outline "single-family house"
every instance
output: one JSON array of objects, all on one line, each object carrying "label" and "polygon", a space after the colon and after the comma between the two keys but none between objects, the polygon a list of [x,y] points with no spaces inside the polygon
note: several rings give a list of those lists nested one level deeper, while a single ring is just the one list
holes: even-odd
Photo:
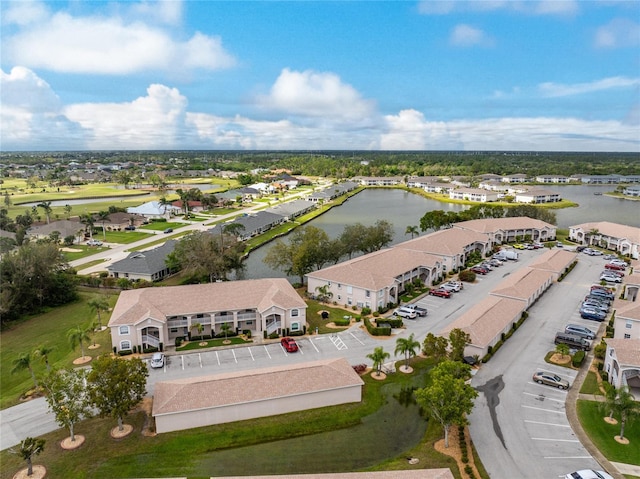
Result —
[{"label": "single-family house", "polygon": [[58,232],[60,241],[66,237],[73,236],[79,243],[84,238],[85,224],[81,223],[78,218],[75,218],[70,220],[61,220],[53,221],[48,224],[40,224],[31,226],[26,233],[28,237],[36,239],[49,237],[53,232]]},{"label": "single-family house", "polygon": [[290,221],[315,209],[316,207],[315,203],[300,199],[292,201],[278,204],[265,210],[270,213],[282,216],[285,221]]},{"label": "single-family house", "polygon": [[179,215],[181,211],[180,208],[167,204],[163,204],[158,201],[149,201],[139,206],[127,208],[127,213],[139,215],[148,219],[157,218],[168,218],[173,215]]},{"label": "single-family house", "polygon": [[162,433],[256,418],[361,401],[364,382],[345,358],[337,358],[258,369],[206,376],[160,381],[155,386],[152,411],[158,433]]},{"label": "single-family house", "polygon": [[163,345],[165,349],[172,346],[177,338],[188,338],[196,322],[204,328],[202,334],[211,336],[221,333],[223,324],[228,324],[236,333],[247,329],[254,335],[305,331],[307,304],[285,278],[270,278],[190,285],[135,289],[122,291],[114,308],[108,325],[111,331],[112,345],[117,351],[130,350],[135,346],[145,348]]},{"label": "single-family house", "polygon": [[171,272],[166,263],[168,255],[173,252],[176,244],[176,240],[169,240],[163,244],[150,250],[132,252],[124,259],[113,263],[107,267],[109,275],[116,278],[126,278],[130,280],[143,280],[151,282],[162,280]]}]

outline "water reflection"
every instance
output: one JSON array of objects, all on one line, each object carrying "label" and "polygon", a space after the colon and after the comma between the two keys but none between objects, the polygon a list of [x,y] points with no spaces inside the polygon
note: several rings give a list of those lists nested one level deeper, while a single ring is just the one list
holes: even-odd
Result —
[{"label": "water reflection", "polygon": [[[401,388],[398,384],[390,384],[382,387],[381,392],[386,398],[386,404],[375,413],[364,418],[359,425],[349,428],[269,443],[209,453],[202,460],[194,473],[205,477],[223,475],[259,475],[355,471],[395,457],[416,446],[423,437],[426,430],[427,421],[420,417],[419,407],[408,399],[412,387]],[[421,385],[423,379],[416,376],[415,381]]]}]

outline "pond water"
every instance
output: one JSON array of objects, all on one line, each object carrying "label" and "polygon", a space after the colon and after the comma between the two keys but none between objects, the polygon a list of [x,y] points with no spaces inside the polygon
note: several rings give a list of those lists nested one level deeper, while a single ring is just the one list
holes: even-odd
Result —
[{"label": "pond water", "polygon": [[[419,226],[420,218],[429,210],[460,211],[469,207],[464,205],[445,203],[430,199],[398,189],[365,189],[341,205],[330,210],[321,216],[313,220],[309,224],[325,230],[331,239],[341,235],[345,225],[358,222],[371,227],[378,219],[386,219],[393,224],[394,234],[393,245],[411,239],[410,235],[405,234],[406,227],[410,225]],[[616,198],[603,195],[594,195],[594,192],[611,192],[615,187],[611,185],[594,186],[571,185],[544,188],[561,193],[562,197],[580,204],[576,207],[555,210],[559,228],[568,228],[570,225],[594,221],[608,221],[640,227],[640,202]],[[283,272],[267,267],[263,260],[272,244],[267,244],[252,252],[245,262],[246,266],[245,278],[284,277]],[[299,277],[287,277],[292,282],[299,282]]]},{"label": "pond water", "polygon": [[[389,384],[380,388],[387,400],[385,405],[372,415],[365,417],[359,425],[334,431],[263,444],[214,452],[206,455],[197,467],[194,474],[203,476],[256,475],[275,475],[282,474],[354,471],[375,465],[385,460],[393,458],[414,447],[420,442],[426,431],[427,421],[419,416],[419,408],[413,399],[411,387],[402,389],[398,384]],[[417,375],[414,383],[415,387],[424,387],[424,376]]]}]

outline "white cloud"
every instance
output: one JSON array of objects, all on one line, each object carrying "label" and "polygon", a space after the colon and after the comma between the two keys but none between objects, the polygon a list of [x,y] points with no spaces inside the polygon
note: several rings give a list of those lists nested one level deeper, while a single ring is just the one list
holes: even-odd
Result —
[{"label": "white cloud", "polygon": [[455,26],[450,36],[450,43],[455,46],[459,46],[464,47],[477,45],[484,46],[491,46],[494,42],[492,38],[491,38],[481,30],[465,24],[460,24]]},{"label": "white cloud", "polygon": [[49,14],[47,7],[43,3],[36,1],[18,1],[6,2],[6,7],[2,12],[2,24],[13,24],[22,26],[37,22],[45,19]]},{"label": "white cloud", "polygon": [[13,36],[7,38],[3,49],[6,57],[14,63],[32,68],[41,68],[58,72],[124,75],[148,70],[174,72],[198,68],[213,70],[229,68],[235,65],[235,59],[224,49],[220,38],[205,35],[197,32],[187,42],[174,39],[169,32],[140,21],[126,22],[119,17],[73,17],[66,13],[56,13],[45,21],[24,28]]},{"label": "white cloud", "polygon": [[183,2],[180,0],[157,0],[153,1],[143,0],[142,2],[131,4],[131,13],[137,17],[149,19],[154,19],[159,22],[171,25],[179,24],[182,19],[183,11]]},{"label": "white cloud", "polygon": [[609,48],[636,47],[640,46],[640,23],[634,22],[628,19],[619,19],[613,20],[607,24],[598,28],[595,34],[594,41],[595,46],[599,48]]},{"label": "white cloud", "polygon": [[91,132],[87,140],[90,149],[171,149],[181,142],[181,136],[184,131],[184,118],[188,100],[176,89],[153,83],[147,90],[147,95],[126,103],[85,103],[70,105],[64,109],[65,116],[78,123]]},{"label": "white cloud", "polygon": [[603,79],[587,83],[580,83],[567,85],[550,82],[543,83],[538,86],[539,92],[546,97],[559,97],[575,95],[618,88],[627,88],[640,86],[640,78],[613,77]]},{"label": "white cloud", "polygon": [[466,12],[485,12],[502,10],[512,12],[531,15],[575,15],[579,10],[579,3],[575,0],[539,0],[537,1],[525,0],[422,0],[418,4],[418,12],[427,15],[442,15],[451,13]]},{"label": "white cloud", "polygon": [[363,99],[359,92],[350,85],[342,82],[339,76],[328,72],[316,72],[309,70],[303,72],[293,71],[285,68],[274,83],[268,95],[257,98],[258,104],[264,108],[275,110],[308,117],[321,117],[334,118],[338,120],[367,120],[374,113],[375,105],[373,101]]},{"label": "white cloud", "polygon": [[59,98],[47,83],[30,70],[23,67],[14,67],[8,74],[0,70],[0,133],[0,142],[4,150],[21,149],[75,149],[84,148],[83,133],[78,125],[70,121],[61,114],[61,103]]},{"label": "white cloud", "polygon": [[336,119],[330,108],[325,115],[306,116],[260,120],[239,115],[228,117],[188,111],[188,100],[178,89],[158,84],[150,85],[145,94],[128,102],[112,103],[81,103],[65,106],[47,83],[31,71],[22,67],[16,67],[7,74],[0,70],[0,87],[2,106],[0,113],[0,137],[4,150],[143,149],[308,149],[475,150],[640,151],[640,139],[638,135],[638,107],[632,108],[624,121],[594,121],[570,118],[496,118],[442,121],[429,120],[420,110],[408,109],[383,117],[371,110],[374,121]]}]

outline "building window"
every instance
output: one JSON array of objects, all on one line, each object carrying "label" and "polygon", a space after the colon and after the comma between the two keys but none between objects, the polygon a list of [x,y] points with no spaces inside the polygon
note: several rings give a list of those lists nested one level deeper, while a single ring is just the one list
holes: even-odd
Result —
[{"label": "building window", "polygon": [[170,328],[170,332],[173,333],[178,333],[178,328]]},{"label": "building window", "polygon": [[121,341],[120,344],[120,350],[129,350],[131,349],[131,345],[130,341]]},{"label": "building window", "polygon": [[298,309],[295,309],[291,310],[291,316],[293,317],[297,317],[299,315],[299,311]]},{"label": "building window", "polygon": [[252,325],[253,323],[253,321],[245,321],[245,325]]},{"label": "building window", "polygon": [[630,339],[631,337],[631,335],[629,334],[625,334],[624,337],[624,339]]},{"label": "building window", "polygon": [[626,330],[627,329],[631,329],[632,327],[632,323],[631,321],[627,321],[625,325]]},{"label": "building window", "polygon": [[341,295],[338,295],[337,298],[338,301],[341,300]]},{"label": "building window", "polygon": [[298,322],[292,322],[291,325],[291,331],[298,331],[300,328],[300,323]]},{"label": "building window", "polygon": [[347,302],[348,305],[352,305],[352,298],[350,297],[348,297]]},{"label": "building window", "polygon": [[337,289],[341,290],[339,289],[341,289],[341,285],[339,282],[337,285]]},{"label": "building window", "polygon": [[129,326],[120,326],[119,329],[119,334],[122,335],[128,335],[129,333]]},{"label": "building window", "polygon": [[367,290],[365,292],[365,297],[368,298],[370,297],[370,292],[371,291]]},{"label": "building window", "polygon": [[610,349],[609,356],[613,356],[614,350],[612,349]]}]

